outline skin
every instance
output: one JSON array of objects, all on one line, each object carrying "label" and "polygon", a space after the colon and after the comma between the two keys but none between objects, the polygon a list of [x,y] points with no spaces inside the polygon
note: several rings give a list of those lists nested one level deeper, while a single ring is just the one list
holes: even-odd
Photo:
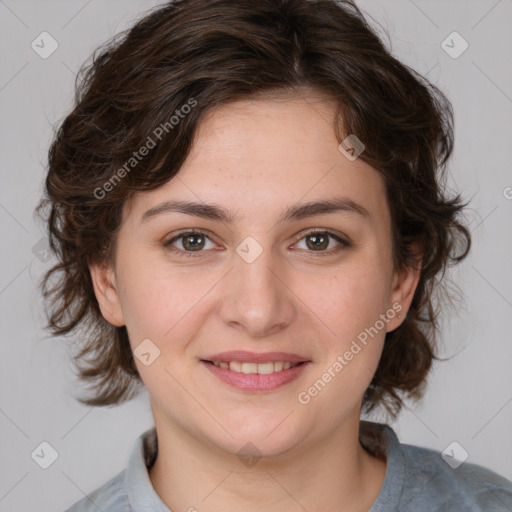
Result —
[{"label": "skin", "polygon": [[[159,444],[158,458],[148,474],[156,492],[170,509],[178,511],[367,511],[377,497],[385,476],[386,464],[363,449],[357,438],[363,396],[377,367],[386,332],[396,329],[402,320],[396,316],[306,405],[299,403],[297,394],[308,389],[349,347],[358,334],[374,324],[394,303],[402,305],[401,318],[405,317],[420,275],[412,269],[393,269],[390,215],[382,176],[360,158],[350,162],[339,150],[333,127],[334,104],[312,93],[281,98],[263,98],[233,102],[209,113],[199,127],[191,153],[175,178],[156,190],[139,194],[125,204],[114,263],[90,267],[95,290],[104,317],[115,326],[126,325],[133,349],[149,337],[161,353],[148,367],[135,358],[142,379],[149,392]],[[298,379],[265,394],[234,389],[216,378],[198,361],[210,354],[237,349],[256,352],[279,351],[296,353],[312,361]],[[347,210],[277,224],[281,211],[294,204],[342,196],[359,204],[369,212],[369,218]],[[143,213],[168,199],[218,204],[240,216],[233,224],[173,212],[161,213],[141,223]],[[193,251],[185,238],[175,240],[171,246],[199,257],[183,257],[164,246],[182,229],[201,230],[209,237],[199,242],[201,252]],[[250,265],[235,252],[238,246],[248,236],[254,237],[264,251]],[[309,229],[327,229],[351,244],[347,246],[330,237],[328,247],[315,248]],[[250,441],[263,457],[250,468],[236,454]],[[337,247],[341,250],[329,255],[325,252]]]}]

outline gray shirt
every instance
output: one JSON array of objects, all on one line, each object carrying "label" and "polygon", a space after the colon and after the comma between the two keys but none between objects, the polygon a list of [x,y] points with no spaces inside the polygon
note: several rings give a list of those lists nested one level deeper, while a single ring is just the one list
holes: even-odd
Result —
[{"label": "gray shirt", "polygon": [[[370,452],[387,460],[387,467],[384,483],[369,512],[413,511],[418,512],[512,512],[512,482],[481,466],[465,462],[454,470],[442,457],[438,451],[400,443],[393,429],[385,424],[361,421],[360,442]],[[157,440],[155,427],[146,431],[138,438],[126,468],[102,486],[73,505],[66,512],[159,512],[172,512],[161,500],[153,488],[147,471],[155,461],[157,453]]]}]

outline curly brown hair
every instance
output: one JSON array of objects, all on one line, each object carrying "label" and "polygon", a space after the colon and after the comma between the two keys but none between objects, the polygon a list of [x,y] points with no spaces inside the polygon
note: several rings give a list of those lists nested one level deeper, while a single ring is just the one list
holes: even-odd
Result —
[{"label": "curly brown hair", "polygon": [[[96,50],[77,77],[75,106],[59,127],[50,148],[44,197],[36,210],[48,225],[50,246],[60,261],[46,273],[41,284],[48,311],[48,328],[58,336],[81,331],[79,352],[74,356],[80,378],[92,385],[92,396],[77,399],[87,405],[107,405],[127,401],[139,391],[141,379],[136,368],[125,327],[115,327],[102,318],[88,266],[113,259],[123,204],[135,193],[158,188],[175,176],[189,153],[197,127],[206,112],[229,101],[307,89],[324,94],[336,103],[334,130],[339,141],[354,133],[367,147],[360,157],[377,170],[385,180],[392,223],[395,268],[419,264],[411,249],[411,242],[420,241],[423,248],[420,279],[408,314],[397,330],[387,333],[381,360],[362,403],[368,412],[381,403],[395,416],[402,407],[404,398],[421,398],[427,375],[436,356],[436,334],[439,329],[439,289],[447,267],[462,260],[470,250],[470,233],[458,218],[464,206],[459,195],[447,197],[445,169],[453,147],[453,110],[446,96],[428,80],[392,56],[354,2],[346,0],[177,0],[158,7]],[[134,161],[134,151],[148,145],[150,139],[155,143],[143,158]]]}]

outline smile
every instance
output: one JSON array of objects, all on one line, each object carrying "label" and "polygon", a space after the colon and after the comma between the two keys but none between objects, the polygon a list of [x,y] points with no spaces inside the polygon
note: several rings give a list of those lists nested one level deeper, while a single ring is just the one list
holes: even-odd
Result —
[{"label": "smile", "polygon": [[311,361],[306,361],[295,363],[283,361],[256,363],[251,363],[235,361],[218,361],[214,362],[201,359],[200,363],[221,381],[233,388],[247,392],[267,392],[272,391],[291,382],[299,377],[309,365]]},{"label": "smile", "polygon": [[249,374],[270,374],[291,368],[301,363],[284,362],[282,361],[270,362],[256,363],[233,361],[228,362],[210,361],[206,361],[218,367],[225,368],[238,373]]}]

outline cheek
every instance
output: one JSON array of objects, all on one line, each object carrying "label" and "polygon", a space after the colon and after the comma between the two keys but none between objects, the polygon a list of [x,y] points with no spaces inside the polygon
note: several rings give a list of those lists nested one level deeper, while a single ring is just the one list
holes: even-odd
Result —
[{"label": "cheek", "polygon": [[319,316],[328,319],[324,322],[334,331],[331,337],[340,340],[345,340],[353,338],[366,328],[372,327],[389,306],[390,289],[388,275],[378,262],[353,266],[331,277],[323,291],[317,289],[314,300]]},{"label": "cheek", "polygon": [[319,368],[319,374],[315,376],[323,382],[329,382],[327,394],[322,392],[324,404],[332,400],[339,401],[340,397],[354,404],[358,401],[371,381],[380,360],[386,332],[386,324],[381,318],[389,310],[389,280],[388,270],[375,259],[361,259],[361,264],[348,266],[325,282],[322,290],[311,286],[308,292],[313,292],[311,308],[322,321],[321,325],[328,327],[324,330]]},{"label": "cheek", "polygon": [[175,280],[170,280],[169,271],[152,263],[143,264],[135,258],[123,267],[119,265],[119,276],[123,285],[121,291],[121,304],[132,345],[136,345],[139,339],[148,338],[158,340],[162,338],[163,334],[170,329],[176,321],[176,317],[183,316],[191,293],[190,289]]},{"label": "cheek", "polygon": [[190,268],[185,268],[181,271],[165,262],[154,261],[150,264],[143,265],[135,260],[125,268],[121,278],[123,285],[121,302],[132,347],[135,348],[143,339],[150,338],[162,349],[162,355],[179,352],[192,340],[207,316],[208,295],[222,276],[212,272],[203,272],[199,278]]},{"label": "cheek", "polygon": [[[123,310],[131,346],[138,371],[145,386],[154,400],[164,399],[167,394],[177,400],[180,396],[184,401],[182,407],[186,406],[187,396],[183,395],[183,390],[178,383],[189,382],[196,361],[186,355],[187,348],[195,337],[203,321],[205,303],[201,299],[213,285],[207,282],[198,282],[187,276],[171,273],[165,268],[154,265],[125,274],[123,293]],[[151,353],[148,365],[139,354]]]}]

